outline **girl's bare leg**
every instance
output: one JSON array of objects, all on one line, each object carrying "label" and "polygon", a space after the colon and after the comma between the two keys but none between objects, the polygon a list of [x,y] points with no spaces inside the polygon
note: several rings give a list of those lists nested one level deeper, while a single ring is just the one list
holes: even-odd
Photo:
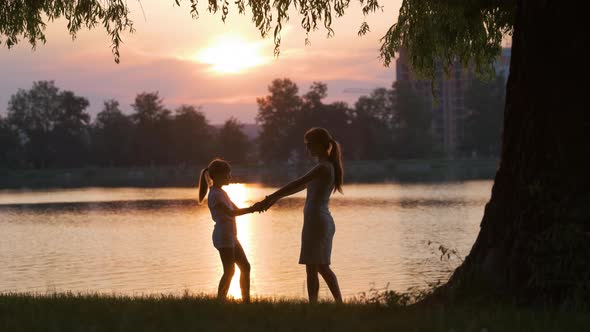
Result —
[{"label": "girl's bare leg", "polygon": [[236,243],[234,254],[235,256],[235,262],[238,266],[240,270],[240,286],[242,295],[242,299],[244,303],[250,303],[250,272],[251,268],[250,264],[240,243]]},{"label": "girl's bare leg", "polygon": [[311,303],[317,303],[319,290],[319,285],[318,270],[317,265],[311,264],[306,264],[307,282],[307,286],[309,301]]},{"label": "girl's bare leg", "polygon": [[220,280],[218,288],[218,293],[217,298],[220,300],[225,300],[235,271],[235,259],[234,248],[220,248],[219,251],[223,266],[223,274]]},{"label": "girl's bare leg", "polygon": [[342,297],[337,278],[335,274],[331,269],[329,265],[319,265],[317,270],[323,278],[328,286],[334,298],[337,303],[342,303]]}]

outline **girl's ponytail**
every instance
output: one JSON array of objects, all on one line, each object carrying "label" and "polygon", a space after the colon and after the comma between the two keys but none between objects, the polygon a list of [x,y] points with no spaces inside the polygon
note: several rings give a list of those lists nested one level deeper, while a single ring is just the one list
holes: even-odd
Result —
[{"label": "girl's ponytail", "polygon": [[214,183],[219,175],[224,173],[228,173],[232,170],[228,162],[220,158],[215,158],[209,163],[208,167],[202,169],[200,173],[199,184],[199,195],[198,200],[200,204],[203,201],[208,190],[210,182]]},{"label": "girl's ponytail", "polygon": [[208,168],[203,168],[200,173],[199,184],[199,193],[198,202],[200,203],[204,200],[205,196],[207,193],[209,185],[207,178],[207,176]]},{"label": "girl's ponytail", "polygon": [[342,189],[344,172],[341,154],[341,149],[340,145],[337,141],[330,137],[330,143],[332,147],[329,154],[329,158],[332,163],[334,167],[335,173],[335,184],[334,191],[339,191],[337,192],[343,193]]}]

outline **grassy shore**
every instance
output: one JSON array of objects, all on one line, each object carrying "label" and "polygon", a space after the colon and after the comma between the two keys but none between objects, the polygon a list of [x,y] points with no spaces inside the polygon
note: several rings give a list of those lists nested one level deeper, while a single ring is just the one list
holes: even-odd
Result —
[{"label": "grassy shore", "polygon": [[235,302],[221,303],[207,296],[144,296],[138,297],[77,294],[49,294],[43,295],[21,294],[0,294],[0,331],[233,331],[446,331],[587,331],[590,326],[590,312],[581,309],[523,308],[511,305],[488,304],[484,305],[461,305],[447,306],[439,305],[400,307],[357,302],[340,305],[329,303],[310,305],[301,301],[258,299],[247,305]]},{"label": "grassy shore", "polygon": [[[84,187],[194,187],[198,181],[199,167],[195,166],[174,167],[170,166],[160,166],[158,167],[118,167],[103,168],[91,167],[71,169],[0,169],[0,188],[61,188]],[[459,181],[473,179],[490,179],[494,176],[498,163],[497,159],[420,159],[416,160],[354,161],[345,162],[345,183],[387,182]],[[311,165],[303,163],[299,165],[233,165],[233,175],[237,181],[251,183],[262,183],[270,185],[280,184],[304,173]]]}]

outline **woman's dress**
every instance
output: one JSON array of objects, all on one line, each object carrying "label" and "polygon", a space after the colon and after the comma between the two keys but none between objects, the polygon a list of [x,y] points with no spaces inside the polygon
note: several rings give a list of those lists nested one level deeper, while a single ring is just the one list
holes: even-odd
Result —
[{"label": "woman's dress", "polygon": [[299,264],[322,264],[329,265],[331,261],[332,242],[335,232],[335,224],[328,207],[330,197],[334,187],[334,166],[329,162],[321,162],[326,166],[324,176],[318,176],[307,184],[307,193],[304,211],[304,219],[301,242],[301,248]]}]

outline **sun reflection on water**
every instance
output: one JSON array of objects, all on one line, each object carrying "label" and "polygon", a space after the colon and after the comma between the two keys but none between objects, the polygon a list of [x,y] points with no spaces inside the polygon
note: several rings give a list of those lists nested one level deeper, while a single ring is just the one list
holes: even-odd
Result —
[{"label": "sun reflection on water", "polygon": [[[222,269],[220,257],[210,241],[214,224],[206,204],[198,205],[194,203],[196,192],[194,188],[81,188],[83,189],[0,190],[0,272],[0,292],[72,292],[132,295],[143,294],[181,294],[185,289],[197,294],[204,293],[215,294]],[[412,287],[417,289],[449,277],[449,261],[440,261],[437,249],[427,245],[427,241],[434,241],[457,249],[462,256],[468,254],[477,236],[485,205],[489,198],[493,180],[437,184],[371,184],[347,185],[345,195],[334,195],[330,206],[337,226],[333,255],[334,270],[341,281],[342,292],[345,297],[356,296],[372,287],[379,288],[389,284],[391,290],[403,292]],[[304,192],[281,202],[264,214],[255,213],[238,218],[239,237],[252,264],[252,294],[256,297],[271,297],[306,298],[305,271],[297,262],[299,254]],[[277,188],[252,183],[231,185],[224,188],[239,207],[249,206]],[[230,295],[240,298],[237,272]],[[331,299],[325,283],[321,283],[321,295]]]},{"label": "sun reflection on water", "polygon": [[[252,202],[253,198],[251,189],[246,186],[246,184],[238,183],[233,183],[223,187],[234,204],[240,208],[248,207]],[[236,221],[238,238],[245,252],[247,257],[250,257],[250,247],[252,239],[251,228],[252,214],[248,214],[236,217]],[[241,292],[239,283],[240,275],[239,269],[236,265],[235,273],[229,289],[228,296],[237,299],[242,299]],[[251,272],[251,281],[255,278],[254,272]]]}]

